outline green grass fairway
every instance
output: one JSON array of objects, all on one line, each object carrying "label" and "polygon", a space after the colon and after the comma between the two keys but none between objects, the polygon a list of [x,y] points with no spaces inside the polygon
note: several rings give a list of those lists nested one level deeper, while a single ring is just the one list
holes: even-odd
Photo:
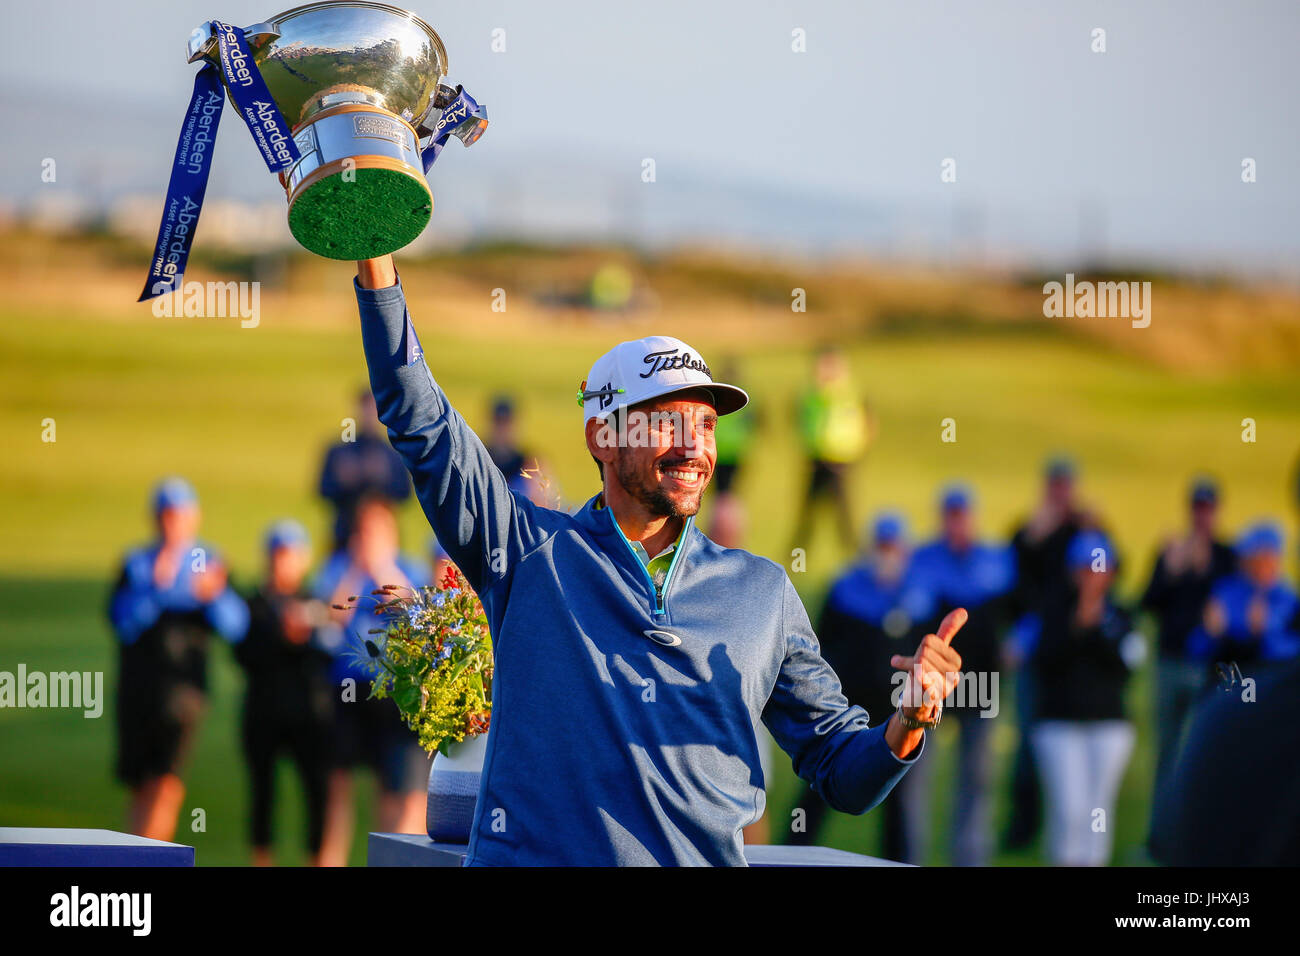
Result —
[{"label": "green grass fairway", "polygon": [[[335,321],[289,323],[267,308],[254,330],[233,319],[154,319],[143,306],[135,320],[9,305],[0,308],[0,670],[103,670],[110,699],[116,658],[104,611],[110,580],[123,550],[147,537],[146,496],[159,475],[179,472],[195,482],[204,508],[203,536],[223,550],[241,584],[260,574],[260,533],[276,516],[297,516],[322,538],[327,514],[313,496],[321,452],[335,439],[364,373],[357,329]],[[1104,513],[1126,561],[1121,580],[1129,596],[1144,582],[1158,537],[1179,525],[1186,482],[1197,470],[1210,469],[1223,480],[1227,527],[1269,514],[1295,526],[1289,493],[1300,435],[1294,371],[1188,376],[1044,331],[975,334],[918,330],[855,340],[849,347],[859,383],[872,399],[880,433],[856,480],[859,523],[884,504],[901,507],[923,536],[934,531],[933,502],[940,482],[959,477],[974,483],[985,531],[1003,536],[1036,497],[1039,465],[1048,453],[1068,450],[1080,462],[1082,495]],[[522,438],[544,458],[567,501],[580,502],[596,491],[594,467],[584,450],[574,392],[598,352],[642,329],[561,321],[522,337],[495,332],[485,292],[480,319],[446,331],[427,310],[412,309],[433,371],[472,425],[486,425],[489,396],[507,388],[521,400]],[[60,710],[0,710],[0,825],[123,827],[125,794],[112,780],[112,703],[98,721]],[[761,441],[739,485],[750,510],[750,549],[787,564],[803,470],[787,408],[808,369],[812,337],[802,315],[790,316],[795,340],[741,341],[711,334],[708,316],[676,309],[655,326],[700,348],[717,369],[726,350],[739,354],[743,380],[765,412]],[[241,678],[224,647],[213,649],[213,699],[190,770],[179,841],[195,844],[199,864],[246,863],[245,774],[236,743]],[[1130,703],[1141,733],[1116,815],[1117,861],[1132,861],[1146,826],[1152,757],[1148,672],[1133,684]],[[830,575],[843,563],[827,516],[806,548],[808,571],[792,575],[814,614]],[[277,837],[283,861],[301,861],[302,812],[285,766]],[[875,819],[834,816],[826,836],[837,847],[874,853],[878,845]],[[778,835],[787,826],[796,783],[782,755],[770,786],[769,816]],[[936,779],[936,836],[949,819],[953,731],[945,728],[937,740],[944,765]],[[1010,689],[1005,681],[995,751],[1004,770],[1014,747]],[[417,506],[402,512],[406,547],[423,555],[431,535]],[[340,309],[351,301],[348,273],[335,275]],[[412,268],[406,285],[429,295],[430,277]],[[206,832],[188,832],[192,808],[206,811]],[[957,420],[957,443],[939,441],[944,418]],[[1257,421],[1257,442],[1240,440],[1244,418]],[[44,419],[54,419],[57,441],[42,442]],[[364,862],[364,816],[352,860]],[[1035,862],[1032,853],[998,862]]]}]

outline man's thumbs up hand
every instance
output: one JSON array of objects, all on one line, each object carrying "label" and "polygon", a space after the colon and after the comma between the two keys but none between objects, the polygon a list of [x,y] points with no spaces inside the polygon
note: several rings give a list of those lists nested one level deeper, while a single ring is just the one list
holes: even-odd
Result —
[{"label": "man's thumbs up hand", "polygon": [[961,656],[951,647],[952,639],[969,618],[965,608],[957,608],[946,615],[936,632],[923,638],[914,654],[910,656],[894,655],[890,661],[892,667],[908,672],[908,679],[903,689],[902,703],[904,714],[922,721],[930,721],[941,703],[955,687],[960,677]]}]

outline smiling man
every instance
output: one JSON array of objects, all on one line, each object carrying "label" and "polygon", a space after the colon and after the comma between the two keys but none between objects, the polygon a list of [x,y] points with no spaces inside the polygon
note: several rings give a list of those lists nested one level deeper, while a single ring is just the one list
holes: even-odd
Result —
[{"label": "smiling man", "polygon": [[958,609],[910,656],[893,659],[917,693],[887,720],[869,729],[867,713],[844,698],[785,569],[769,560],[713,544],[693,523],[715,466],[714,423],[749,400],[740,388],[715,382],[700,355],[679,340],[658,336],[620,344],[597,361],[579,389],[587,447],[601,471],[602,489],[575,514],[542,508],[512,491],[480,442],[434,380],[413,327],[391,257],[358,263],[357,288],[363,343],[381,421],[412,474],[418,498],[441,543],[481,597],[495,641],[493,716],[467,860],[469,865],[744,865],[741,830],[763,814],[765,796],[756,729],[760,719],[791,758],[795,771],[839,811],[862,814],[880,802],[917,758],[943,699],[956,684],[961,660],[949,644],[966,615]]}]

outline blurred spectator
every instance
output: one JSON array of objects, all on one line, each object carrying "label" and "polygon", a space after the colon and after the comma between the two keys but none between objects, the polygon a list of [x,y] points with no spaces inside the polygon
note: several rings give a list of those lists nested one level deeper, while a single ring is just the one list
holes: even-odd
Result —
[{"label": "blurred spectator", "polygon": [[[723,547],[737,548],[742,546],[746,524],[746,519],[743,504],[735,491],[735,481],[752,448],[759,421],[757,406],[751,396],[751,401],[739,411],[719,418],[715,431],[716,461],[712,481],[714,496],[711,509],[708,536]],[[720,377],[721,381],[739,381],[741,376],[733,360],[724,364]]]},{"label": "blurred spectator", "polygon": [[1031,737],[1045,795],[1049,862],[1055,865],[1105,865],[1110,857],[1115,826],[1114,816],[1117,793],[1135,741],[1135,727],[1125,718],[1123,694],[1129,674],[1141,661],[1145,649],[1128,613],[1115,601],[1112,593],[1117,567],[1116,554],[1104,534],[1085,530],[1072,539],[1067,549],[1068,585],[1050,596],[1044,604],[1035,637],[1038,646],[1033,657],[1038,686],[1038,718]]},{"label": "blurred spectator", "polygon": [[540,464],[537,459],[519,446],[517,436],[517,420],[514,402],[509,396],[499,395],[492,402],[490,431],[484,443],[491,459],[505,477],[511,490],[523,494],[537,504],[545,504]]},{"label": "blurred spectator", "polygon": [[828,498],[836,509],[837,526],[845,549],[855,548],[853,511],[849,488],[852,466],[863,457],[871,437],[872,425],[866,404],[856,391],[846,357],[837,348],[829,347],[819,352],[815,361],[813,381],[799,398],[796,412],[800,433],[810,464],[810,475],[797,523],[792,547],[808,547],[815,509]]},{"label": "blurred spectator", "polygon": [[1206,681],[1205,665],[1188,654],[1187,641],[1193,630],[1200,624],[1213,583],[1234,572],[1236,561],[1232,547],[1218,538],[1216,527],[1220,497],[1215,483],[1203,478],[1193,483],[1189,503],[1189,528],[1184,536],[1166,541],[1159,554],[1141,604],[1157,617],[1159,655],[1157,664],[1156,711],[1158,750],[1154,784],[1156,795],[1168,781],[1188,714]]},{"label": "blurred spectator", "polygon": [[1284,539],[1280,527],[1270,522],[1259,522],[1242,534],[1237,547],[1239,570],[1215,584],[1205,609],[1203,625],[1192,632],[1188,642],[1189,652],[1201,660],[1231,665],[1250,676],[1249,668],[1259,672],[1274,662],[1287,659],[1300,653],[1300,604],[1295,591],[1281,580]]},{"label": "blurred spectator", "polygon": [[[965,486],[953,485],[944,490],[940,502],[941,537],[917,549],[913,559],[913,578],[936,600],[933,619],[921,629],[925,633],[935,632],[942,617],[955,608],[964,607],[970,616],[955,642],[963,661],[962,706],[953,706],[950,718],[961,730],[952,836],[952,863],[959,866],[987,866],[992,852],[992,815],[990,784],[992,770],[991,737],[998,701],[978,699],[978,689],[996,692],[1000,687],[991,678],[1000,671],[999,630],[1006,616],[1009,596],[1015,583],[1015,558],[1010,546],[978,541],[973,514],[973,495]],[[929,793],[920,796],[920,805],[929,808]]]},{"label": "blurred spectator", "polygon": [[529,457],[518,445],[514,402],[509,396],[501,395],[493,399],[491,411],[491,428],[485,444],[491,459],[509,482],[517,481],[522,472],[531,465]]},{"label": "blurred spectator", "polygon": [[1012,541],[1018,572],[1014,600],[1017,614],[1034,613],[1069,577],[1065,555],[1068,547],[1081,530],[1102,530],[1094,514],[1081,504],[1077,497],[1077,471],[1072,459],[1057,457],[1050,460],[1045,467],[1042,499],[1034,512],[1013,534]]},{"label": "blurred spectator", "polygon": [[390,501],[378,495],[367,495],[357,504],[353,532],[346,550],[333,555],[319,574],[313,593],[330,606],[333,625],[317,632],[321,645],[333,655],[331,678],[335,700],[336,753],[330,780],[321,857],[323,865],[345,865],[350,847],[353,826],[352,771],[363,764],[376,772],[380,790],[377,827],[386,832],[424,833],[424,806],[430,760],[402,719],[393,701],[368,698],[372,674],[362,666],[363,644],[372,628],[385,628],[388,622],[377,612],[377,601],[371,592],[389,584],[402,588],[416,588],[431,584],[426,565],[400,556],[397,521]]},{"label": "blurred spectator", "polygon": [[411,494],[409,478],[401,459],[381,432],[373,396],[367,386],[358,392],[355,416],[355,435],[349,434],[327,451],[319,480],[319,494],[333,505],[335,512],[333,528],[333,549],[337,551],[346,547],[351,531],[352,517],[358,501],[366,494],[377,493],[395,502],[405,501]]},{"label": "blurred spectator", "polygon": [[[1064,552],[1082,528],[1095,526],[1095,522],[1076,500],[1076,467],[1070,459],[1058,456],[1049,460],[1045,468],[1042,499],[1030,518],[1015,531],[1011,540],[1018,574],[1011,604],[1018,634],[1032,632],[1040,626],[1039,615],[1048,596],[1064,588],[1068,577]],[[1010,660],[1018,667],[1015,696],[1018,742],[1012,775],[1010,824],[1003,841],[1010,851],[1030,846],[1041,828],[1042,812],[1039,780],[1031,738],[1034,724],[1037,693],[1034,671],[1024,654],[1016,651],[1024,642],[1014,641]]]},{"label": "blurred spectator", "polygon": [[622,312],[628,310],[633,301],[635,290],[635,280],[629,269],[619,262],[607,262],[597,269],[590,280],[587,291],[587,300],[592,309],[607,312]]},{"label": "blurred spectator", "polygon": [[266,580],[249,598],[250,623],[246,639],[236,646],[236,656],[248,676],[242,727],[243,746],[250,773],[251,797],[251,838],[255,865],[272,864],[272,827],[276,762],[282,754],[292,757],[300,778],[307,807],[307,846],[312,865],[319,864],[333,733],[333,688],[330,681],[330,656],[311,641],[314,629],[325,622],[325,605],[310,599],[303,586],[312,555],[306,530],[297,521],[283,520],[270,527],[266,540]]},{"label": "blurred spectator", "polygon": [[180,774],[207,701],[207,641],[214,631],[230,642],[242,641],[248,626],[248,607],[229,585],[226,568],[217,553],[197,538],[201,515],[195,490],[181,478],[168,478],[156,487],[152,501],[158,539],[127,554],[110,600],[109,617],[120,647],[117,711],[118,778],[131,789],[130,829],[134,834],[165,841],[172,840],[185,791]]},{"label": "blurred spectator", "polygon": [[1176,866],[1300,866],[1300,816],[1295,809],[1300,790],[1300,695],[1294,691],[1300,679],[1300,658],[1291,658],[1260,678],[1251,695],[1245,695],[1241,684],[1225,686],[1222,692],[1214,693],[1194,714],[1168,786],[1160,793],[1153,811],[1153,854],[1161,864]]},{"label": "blurred spectator", "polygon": [[[934,616],[933,598],[910,577],[910,553],[903,518],[887,511],[873,521],[870,549],[832,584],[816,630],[823,655],[839,677],[846,699],[867,709],[872,727],[888,721],[894,710],[895,672],[889,658],[910,648],[921,637],[923,625]],[[929,822],[926,813],[914,803],[914,793],[925,790],[933,755],[923,754],[882,805],[884,831],[882,857],[907,862],[921,862],[925,854]],[[792,834],[792,844],[813,845],[828,806],[806,786],[797,807],[804,811],[805,831]]]}]

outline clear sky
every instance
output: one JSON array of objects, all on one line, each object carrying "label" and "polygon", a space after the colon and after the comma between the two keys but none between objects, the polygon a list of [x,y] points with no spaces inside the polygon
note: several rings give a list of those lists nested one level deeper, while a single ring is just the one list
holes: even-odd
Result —
[{"label": "clear sky", "polygon": [[[777,242],[785,225],[800,236],[853,240],[859,219],[863,236],[903,245],[914,230],[925,244],[946,233],[976,235],[993,245],[1085,247],[1091,243],[1125,255],[1250,262],[1300,260],[1300,127],[1295,106],[1300,83],[1300,2],[1083,2],[1042,0],[849,2],[838,0],[657,0],[651,4],[592,0],[437,2],[402,0],[439,30],[449,51],[451,76],[489,105],[492,127],[471,153],[449,153],[476,193],[515,198],[521,226],[581,226],[591,201],[612,205],[604,226],[633,233],[692,219],[684,207],[727,197],[697,228],[765,234]],[[8,5],[0,75],[0,111],[19,124],[0,188],[15,196],[14,166],[61,148],[73,164],[91,162],[76,140],[88,128],[104,147],[103,167],[88,179],[107,189],[161,190],[194,69],[184,61],[184,41],[197,23],[214,16],[247,25],[280,11],[248,0],[51,0]],[[245,183],[259,175],[254,148],[228,112],[219,150],[224,182]],[[643,157],[655,158],[658,193],[646,193],[639,176]],[[1257,183],[1240,182],[1244,157],[1257,160]],[[943,159],[956,159],[957,183],[939,181]],[[496,229],[510,229],[511,211],[497,208],[489,218]],[[806,31],[806,53],[791,50],[794,30]],[[505,30],[505,53],[490,49],[495,28]],[[1091,51],[1097,27],[1105,29],[1106,53]]]}]

